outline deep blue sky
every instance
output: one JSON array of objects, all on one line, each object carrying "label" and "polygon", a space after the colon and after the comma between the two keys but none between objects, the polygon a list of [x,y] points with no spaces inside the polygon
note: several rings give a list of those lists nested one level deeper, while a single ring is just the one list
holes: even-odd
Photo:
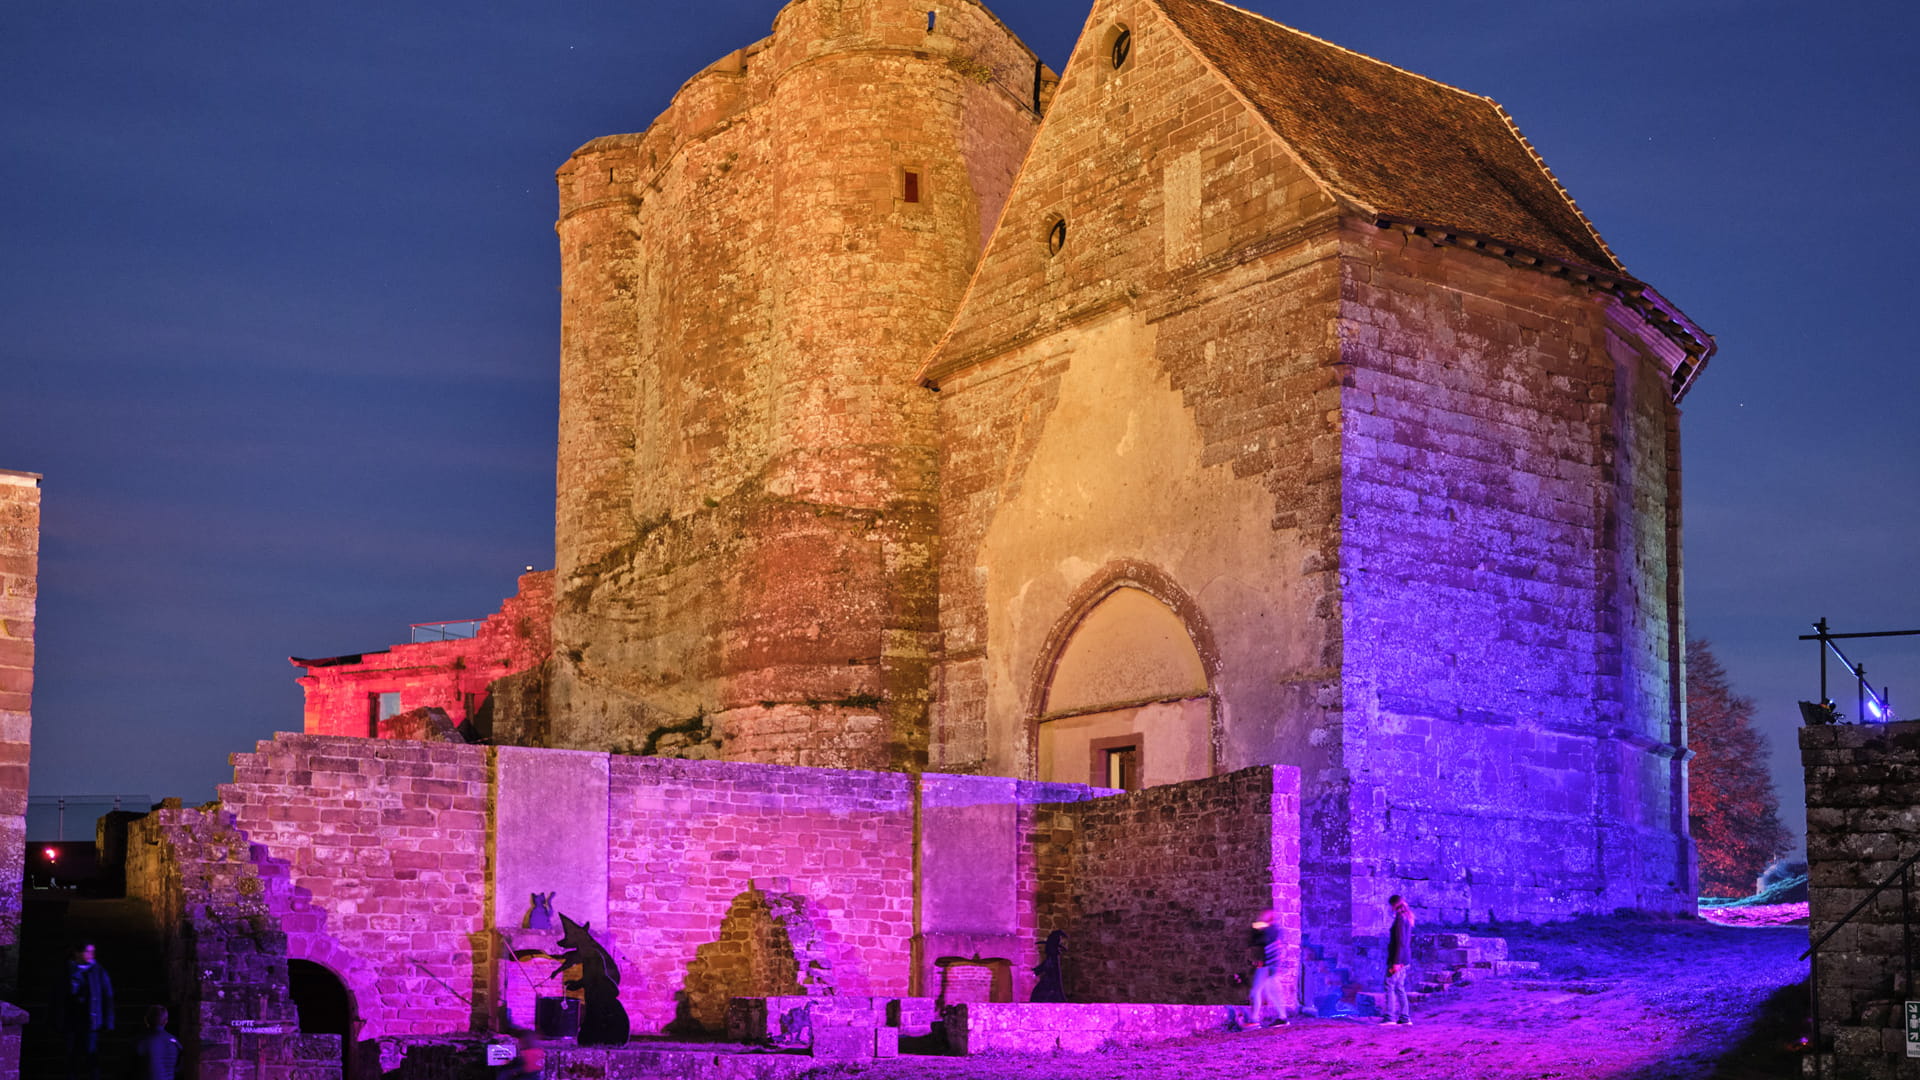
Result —
[{"label": "deep blue sky", "polygon": [[[408,622],[481,616],[494,609],[523,565],[550,566],[557,339],[553,169],[590,137],[645,128],[685,77],[767,32],[775,2],[208,3],[12,0],[0,15],[0,466],[46,474],[33,793],[115,791],[210,798],[232,752],[301,722],[289,654],[327,655],[403,640]],[[1689,0],[1617,3],[1396,1],[1251,5],[1293,26],[1502,101],[1628,265],[1719,337],[1720,353],[1685,404],[1687,587],[1692,630],[1713,640],[1740,690],[1759,699],[1785,801],[1798,808],[1794,699],[1814,694],[1815,652],[1793,638],[1821,614],[1843,629],[1920,628],[1917,393],[1914,183],[1920,172],[1915,4]],[[1058,70],[1085,16],[1084,0],[1020,0],[998,13]],[[1920,638],[1855,649],[1920,716]]]}]

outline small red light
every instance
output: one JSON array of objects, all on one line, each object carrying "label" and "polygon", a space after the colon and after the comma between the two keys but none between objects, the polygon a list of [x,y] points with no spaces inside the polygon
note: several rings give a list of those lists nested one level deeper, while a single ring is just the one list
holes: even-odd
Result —
[{"label": "small red light", "polygon": [[52,847],[47,847],[43,849],[43,853],[47,861],[57,861],[58,853],[56,848]]}]

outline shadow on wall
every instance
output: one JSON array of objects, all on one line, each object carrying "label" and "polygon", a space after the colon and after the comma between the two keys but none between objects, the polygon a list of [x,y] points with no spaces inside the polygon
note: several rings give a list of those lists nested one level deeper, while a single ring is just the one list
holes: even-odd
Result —
[{"label": "shadow on wall", "polygon": [[725,1030],[729,1000],[736,997],[815,996],[830,993],[836,987],[824,940],[807,900],[803,896],[755,888],[737,895],[731,904],[715,941],[698,947],[682,989],[676,996],[676,1017],[667,1030],[675,1034],[717,1033]]}]

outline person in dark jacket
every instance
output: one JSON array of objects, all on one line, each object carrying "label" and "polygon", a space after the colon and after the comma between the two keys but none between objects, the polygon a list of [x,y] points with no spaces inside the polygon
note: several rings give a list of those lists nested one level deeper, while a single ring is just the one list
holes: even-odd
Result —
[{"label": "person in dark jacket", "polygon": [[75,949],[66,969],[67,981],[58,997],[61,1007],[61,1023],[67,1042],[67,1074],[70,1080],[79,1080],[83,1072],[92,1080],[99,1080],[99,1047],[101,1034],[114,1029],[114,997],[111,979],[101,964],[97,962],[93,942],[82,942]]},{"label": "person in dark jacket", "polygon": [[176,1039],[164,1029],[170,1015],[164,1007],[156,1005],[148,1009],[145,1017],[146,1032],[135,1044],[133,1050],[134,1063],[130,1075],[131,1080],[177,1080],[180,1048]]},{"label": "person in dark jacket", "polygon": [[1389,896],[1388,903],[1394,917],[1389,935],[1386,963],[1387,973],[1383,1024],[1411,1025],[1410,1002],[1407,991],[1411,960],[1411,937],[1415,918],[1410,907],[1400,894]]},{"label": "person in dark jacket", "polygon": [[[1281,936],[1277,913],[1266,909],[1253,921],[1249,934],[1249,947],[1254,955],[1254,966],[1251,979],[1249,1024],[1270,1027],[1287,1024],[1282,994]],[[1263,1021],[1262,1014],[1270,1009],[1272,1016]]]}]

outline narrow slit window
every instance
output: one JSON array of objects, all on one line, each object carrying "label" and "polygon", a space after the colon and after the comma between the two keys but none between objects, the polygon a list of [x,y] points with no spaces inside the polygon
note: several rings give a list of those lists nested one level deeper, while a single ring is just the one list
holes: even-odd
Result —
[{"label": "narrow slit window", "polygon": [[933,10],[927,11],[927,29],[930,33],[935,30],[937,19],[937,11]]},{"label": "narrow slit window", "polygon": [[1067,226],[1064,219],[1059,219],[1054,221],[1048,231],[1046,244],[1049,256],[1058,255],[1064,247],[1067,234]]},{"label": "narrow slit window", "polygon": [[920,177],[918,172],[911,170],[906,170],[903,174],[903,200],[908,203],[920,203]]}]

